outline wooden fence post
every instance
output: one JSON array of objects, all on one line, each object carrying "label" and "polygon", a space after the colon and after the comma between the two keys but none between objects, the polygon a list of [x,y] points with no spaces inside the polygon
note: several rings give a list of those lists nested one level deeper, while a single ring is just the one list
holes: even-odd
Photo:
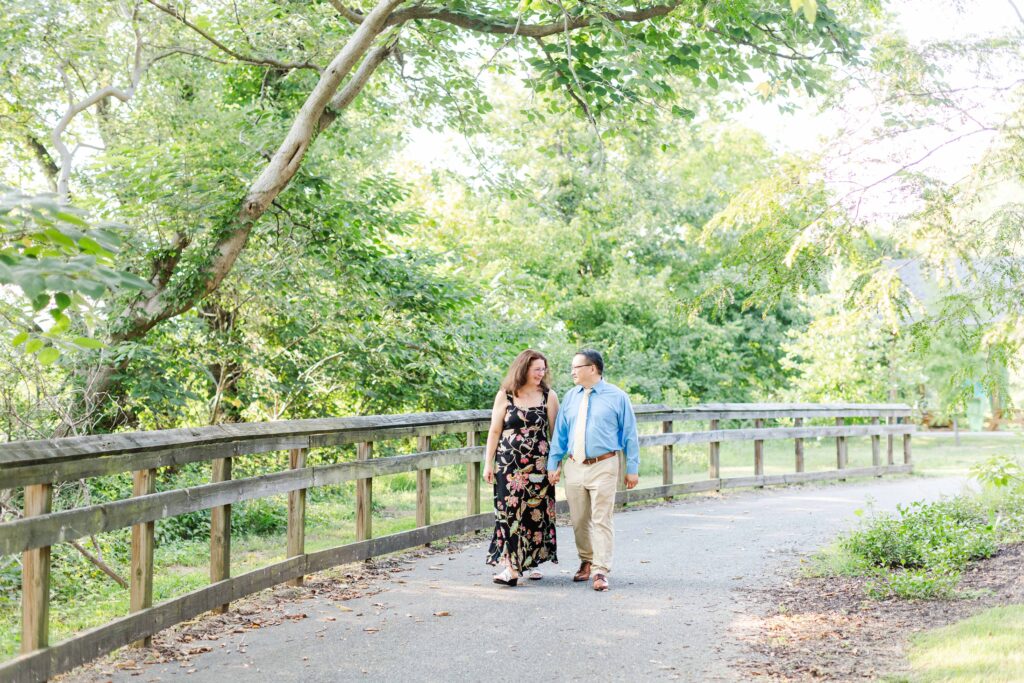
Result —
[{"label": "wooden fence post", "polygon": [[[720,442],[713,441],[709,443],[709,465],[708,469],[709,475],[709,479],[720,479]],[[709,423],[709,431],[717,431],[719,427],[719,419],[712,419]]]},{"label": "wooden fence post", "polygon": [[[304,554],[306,495],[306,488],[288,492],[287,539],[287,557],[291,558]],[[289,450],[289,469],[305,469],[308,449],[300,448]],[[293,586],[302,586],[304,582],[304,576],[298,576],[287,583]]]},{"label": "wooden fence post", "polygon": [[[663,446],[662,455],[663,485],[670,485],[674,483],[674,471],[673,446],[669,444]],[[663,421],[661,430],[663,434],[672,433],[673,429],[673,421]],[[670,501],[674,497],[666,495],[665,500]]]},{"label": "wooden fence post", "polygon": [[[129,611],[134,613],[152,606],[154,541],[155,522],[132,525],[131,536],[130,602]],[[133,471],[133,497],[155,493],[156,468]],[[149,647],[152,641],[151,636],[132,642],[131,647]]]},{"label": "wooden fence post", "polygon": [[911,438],[911,434],[908,433],[903,435],[903,454],[904,464],[908,465],[912,465]]},{"label": "wooden fence post", "polygon": [[[891,433],[887,435],[887,464],[891,466],[895,464],[894,457],[894,437]],[[896,424],[896,418],[890,415],[887,419],[887,424],[892,425]]]},{"label": "wooden fence post", "polygon": [[[843,436],[836,436],[836,451],[837,455],[836,460],[836,466],[837,470],[844,470],[847,466],[847,437]],[[845,423],[845,419],[841,417],[836,417],[835,422],[836,426],[843,427]]]},{"label": "wooden fence post", "polygon": [[[481,460],[466,463],[467,479],[467,515],[476,515],[481,513],[481,497],[480,493],[481,471]],[[479,445],[478,433],[474,431],[467,432],[467,447],[474,447]]]},{"label": "wooden fence post", "polygon": [[[356,534],[358,542],[372,539],[372,505],[373,495],[372,488],[373,478],[361,478],[356,481]],[[373,456],[373,442],[360,442],[356,444],[357,461],[369,461]]]},{"label": "wooden fence post", "polygon": [[[47,546],[23,552],[22,577],[22,628],[21,651],[27,653],[48,646],[49,624],[49,593],[51,548]],[[52,484],[37,484],[24,486],[24,518],[51,513],[52,505]]]},{"label": "wooden fence post", "polygon": [[[431,470],[427,468],[417,470],[417,490],[416,523],[418,527],[426,526],[430,524],[430,490]],[[417,448],[418,452],[427,452],[431,450],[431,437],[428,435],[417,437]]]},{"label": "wooden fence post", "polygon": [[[881,452],[880,435],[876,434],[871,435],[872,459],[872,466],[877,468],[881,466]],[[880,426],[880,419],[874,416],[871,420],[871,424],[874,428]],[[880,472],[876,476],[882,476]]]},{"label": "wooden fence post", "polygon": [[[801,473],[805,471],[804,448],[804,440],[801,438],[795,438],[795,470],[797,473]],[[803,418],[794,418],[794,427],[798,428],[803,426]]]},{"label": "wooden fence post", "polygon": [[[211,583],[222,581],[230,578],[231,506],[231,504],[211,508],[211,543],[210,576]],[[212,464],[212,479],[214,483],[228,481],[232,478],[232,457],[213,459]],[[225,613],[229,607],[229,602],[212,609],[216,613]]]},{"label": "wooden fence post", "polygon": [[[764,447],[764,441],[754,439],[754,476],[762,476],[764,472],[764,457],[763,453]],[[754,425],[755,429],[759,429],[763,428],[765,423],[763,419],[754,419]]]}]

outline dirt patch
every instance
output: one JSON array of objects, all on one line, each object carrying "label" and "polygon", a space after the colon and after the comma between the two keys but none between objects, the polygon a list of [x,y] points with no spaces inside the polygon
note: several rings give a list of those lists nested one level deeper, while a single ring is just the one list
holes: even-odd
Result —
[{"label": "dirt patch", "polygon": [[932,601],[872,600],[866,597],[865,586],[867,579],[842,577],[814,578],[796,578],[777,588],[751,593],[748,597],[757,615],[736,625],[733,635],[747,645],[749,657],[737,667],[744,677],[775,681],[827,680],[843,681],[877,679],[882,676],[899,674],[907,669],[906,648],[911,634],[956,622],[993,606],[1024,603],[1024,578],[1019,570],[1024,556],[1024,543],[1004,548],[992,558],[971,564],[963,574],[957,599]]},{"label": "dirt patch", "polygon": [[154,635],[151,648],[122,648],[53,680],[92,683],[108,681],[115,672],[125,672],[139,676],[147,665],[176,662],[188,670],[194,657],[222,646],[224,639],[233,634],[242,634],[288,621],[310,618],[303,608],[303,602],[315,597],[325,598],[340,603],[355,598],[372,596],[384,591],[392,580],[401,581],[400,574],[409,570],[417,560],[430,556],[459,553],[464,545],[480,542],[481,536],[470,534],[447,543],[439,542],[430,547],[334,568],[307,577],[302,587],[280,585],[234,602],[226,614],[205,613],[193,619],[176,625]]}]

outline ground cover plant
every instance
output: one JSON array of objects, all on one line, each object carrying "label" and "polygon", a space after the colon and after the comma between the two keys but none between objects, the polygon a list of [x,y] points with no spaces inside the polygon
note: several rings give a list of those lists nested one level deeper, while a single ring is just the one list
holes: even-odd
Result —
[{"label": "ground cover plant", "polygon": [[981,491],[971,491],[955,497],[929,503],[918,501],[905,506],[898,506],[896,513],[873,513],[869,510],[859,512],[863,518],[860,525],[817,556],[812,564],[811,573],[870,577],[865,586],[866,595],[873,598],[934,599],[955,597],[961,576],[968,563],[993,556],[1003,545],[1019,542],[1024,536],[1024,480],[1019,476],[1021,469],[1011,457],[996,455],[979,461],[971,469],[971,474],[983,485]]}]

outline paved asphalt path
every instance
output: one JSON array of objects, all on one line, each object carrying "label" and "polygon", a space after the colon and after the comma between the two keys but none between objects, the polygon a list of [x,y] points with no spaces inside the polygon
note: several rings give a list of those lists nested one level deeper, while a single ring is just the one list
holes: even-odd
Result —
[{"label": "paved asphalt path", "polygon": [[742,649],[726,637],[731,621],[744,618],[747,591],[783,581],[803,557],[856,523],[854,511],[870,500],[875,510],[892,510],[897,503],[960,493],[963,479],[905,479],[734,492],[724,496],[692,496],[672,503],[621,512],[615,515],[616,551],[610,592],[600,593],[570,580],[577,563],[570,527],[558,527],[560,565],[544,564],[545,578],[509,589],[492,584],[483,540],[451,555],[432,555],[416,560],[409,571],[393,575],[383,593],[339,603],[319,598],[289,604],[287,609],[310,617],[226,638],[185,667],[175,664],[151,666],[133,676],[120,672],[114,680],[211,682],[262,681],[460,681],[545,680],[588,681],[639,680],[739,681],[729,663]]}]

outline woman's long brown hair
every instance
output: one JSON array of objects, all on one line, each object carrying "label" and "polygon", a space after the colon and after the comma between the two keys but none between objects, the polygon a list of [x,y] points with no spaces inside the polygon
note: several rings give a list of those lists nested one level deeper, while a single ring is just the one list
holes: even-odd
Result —
[{"label": "woman's long brown hair", "polygon": [[546,357],[539,352],[527,348],[517,356],[512,363],[501,386],[504,391],[510,392],[515,396],[521,388],[527,384],[527,379],[530,366],[535,360],[544,360],[546,372],[541,382],[541,386],[545,391],[550,389],[550,367]]}]

